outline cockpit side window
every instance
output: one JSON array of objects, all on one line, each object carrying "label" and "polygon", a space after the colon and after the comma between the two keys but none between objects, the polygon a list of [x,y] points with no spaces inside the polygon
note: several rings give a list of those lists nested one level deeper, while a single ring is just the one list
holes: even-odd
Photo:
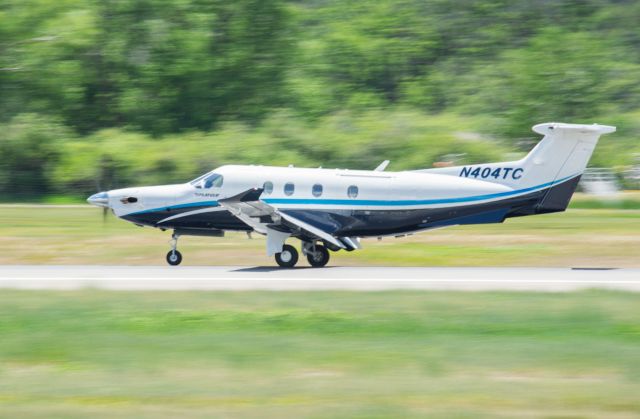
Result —
[{"label": "cockpit side window", "polygon": [[223,176],[218,174],[212,174],[211,176],[207,177],[204,181],[204,188],[207,189],[213,187],[221,187],[223,183]]},{"label": "cockpit side window", "polygon": [[195,179],[189,182],[192,185],[198,188],[202,187],[201,186],[201,181],[209,175],[209,173],[205,173],[207,174],[202,175]]},{"label": "cockpit side window", "polygon": [[221,187],[223,183],[223,176],[219,174],[213,173],[208,173],[190,182],[190,184],[199,189],[203,188],[207,189],[213,187]]}]

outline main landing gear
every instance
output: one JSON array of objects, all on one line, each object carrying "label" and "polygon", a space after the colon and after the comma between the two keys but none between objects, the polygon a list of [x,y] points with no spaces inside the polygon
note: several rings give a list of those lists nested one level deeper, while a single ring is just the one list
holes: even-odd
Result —
[{"label": "main landing gear", "polygon": [[172,250],[167,253],[166,258],[169,265],[175,266],[179,265],[182,261],[182,257],[181,253],[177,249],[177,244],[179,236],[175,233],[173,233],[170,243]]},{"label": "main landing gear", "polygon": [[287,268],[292,268],[297,262],[299,258],[298,251],[293,246],[289,245],[284,245],[281,252],[275,254],[275,259],[277,263],[280,267]]},{"label": "main landing gear", "polygon": [[324,246],[320,245],[313,246],[315,250],[312,252],[307,252],[307,259],[309,263],[312,267],[324,267],[328,262],[330,258],[329,251]]},{"label": "main landing gear", "polygon": [[[302,242],[302,253],[306,256],[309,263],[312,267],[324,267],[328,262],[330,258],[329,252],[325,246],[308,242]],[[284,245],[282,251],[275,255],[275,260],[280,267],[287,268],[291,268],[295,266],[299,258],[298,252],[292,245]]]}]

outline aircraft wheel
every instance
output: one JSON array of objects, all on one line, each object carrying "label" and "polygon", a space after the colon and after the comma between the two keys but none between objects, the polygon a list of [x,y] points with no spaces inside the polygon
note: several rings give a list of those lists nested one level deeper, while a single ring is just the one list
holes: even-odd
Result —
[{"label": "aircraft wheel", "polygon": [[284,245],[282,251],[276,254],[275,257],[277,264],[281,267],[285,268],[289,268],[294,267],[298,260],[298,252],[293,246],[289,245]]},{"label": "aircraft wheel", "polygon": [[182,256],[180,252],[176,250],[172,250],[167,253],[166,258],[167,261],[169,265],[176,266],[180,264],[182,260]]},{"label": "aircraft wheel", "polygon": [[328,262],[330,258],[329,251],[324,246],[320,245],[315,245],[315,253],[310,253],[312,252],[307,253],[307,257],[309,264],[313,267],[324,267]]}]

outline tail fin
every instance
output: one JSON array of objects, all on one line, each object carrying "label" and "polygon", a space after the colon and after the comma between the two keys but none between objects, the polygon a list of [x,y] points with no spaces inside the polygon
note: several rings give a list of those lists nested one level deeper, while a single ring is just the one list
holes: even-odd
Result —
[{"label": "tail fin", "polygon": [[542,139],[527,156],[518,161],[420,170],[418,172],[432,173],[470,178],[488,182],[501,184],[523,193],[545,191],[531,206],[509,216],[549,212],[563,211],[567,206],[572,195],[601,135],[615,132],[616,127],[596,124],[590,125],[555,123],[544,123],[533,126],[534,132],[544,135]]},{"label": "tail fin", "polygon": [[583,173],[601,135],[614,132],[617,128],[610,126],[593,124],[589,125],[554,123],[544,123],[533,126],[533,131],[545,136],[528,155],[517,163],[518,167],[522,169],[522,182],[516,186],[521,187],[531,187],[542,184],[554,183],[579,176]]},{"label": "tail fin", "polygon": [[604,134],[615,132],[616,128],[611,126],[593,124],[588,125],[557,123],[544,123],[533,126],[533,131],[545,136],[527,156],[518,161],[482,164],[421,170],[419,172],[443,174],[476,179],[488,182],[502,184],[517,189],[523,189],[549,186],[581,175],[584,171],[600,136]]}]

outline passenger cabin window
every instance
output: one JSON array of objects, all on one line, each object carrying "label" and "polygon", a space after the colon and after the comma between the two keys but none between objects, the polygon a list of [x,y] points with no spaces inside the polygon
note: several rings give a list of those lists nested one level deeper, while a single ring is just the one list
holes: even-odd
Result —
[{"label": "passenger cabin window", "polygon": [[268,181],[264,183],[263,188],[263,193],[267,195],[271,194],[273,191],[273,183],[269,181]]},{"label": "passenger cabin window", "polygon": [[286,183],[284,186],[284,194],[288,196],[290,196],[294,193],[295,187],[293,183]]},{"label": "passenger cabin window", "polygon": [[319,197],[322,195],[323,191],[323,186],[320,184],[314,184],[312,188],[312,195],[315,197]]},{"label": "passenger cabin window", "polygon": [[358,187],[354,185],[350,185],[347,191],[348,198],[356,198],[358,195]]}]

